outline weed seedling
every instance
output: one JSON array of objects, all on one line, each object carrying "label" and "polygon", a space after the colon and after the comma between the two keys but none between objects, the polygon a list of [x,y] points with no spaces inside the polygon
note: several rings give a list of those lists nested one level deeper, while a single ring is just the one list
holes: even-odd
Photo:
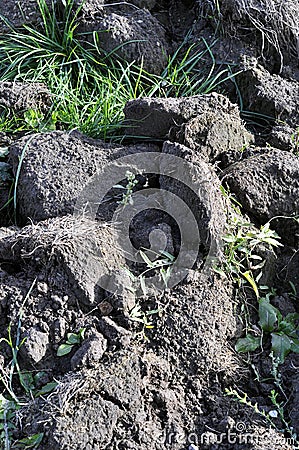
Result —
[{"label": "weed seedling", "polygon": [[242,353],[255,351],[257,348],[262,347],[267,340],[271,339],[271,351],[273,355],[281,365],[284,361],[286,356],[291,352],[299,353],[299,342],[298,335],[299,327],[297,323],[299,319],[299,313],[290,313],[283,317],[280,311],[270,303],[270,297],[273,293],[268,293],[266,296],[259,299],[259,307],[258,311],[259,317],[259,323],[260,331],[258,337],[248,332],[245,337],[238,340],[235,347],[236,351]]},{"label": "weed seedling", "polygon": [[[18,353],[25,340],[21,340],[20,335],[21,325],[23,313],[23,308],[35,285],[36,280],[34,280],[24,300],[20,310],[18,323],[15,341],[13,338],[10,324],[8,328],[8,338],[0,338],[0,343],[4,343],[8,345],[11,350],[12,358],[8,372],[0,364],[0,377],[4,390],[0,395],[0,441],[3,445],[3,450],[9,450],[13,448],[17,448],[21,449],[32,448],[38,445],[43,440],[43,433],[39,433],[22,439],[18,441],[12,446],[12,432],[16,429],[15,422],[17,411],[35,396],[50,392],[56,387],[57,383],[49,383],[43,387],[40,391],[34,389],[34,378],[30,373],[22,371],[19,365],[18,358]],[[21,398],[15,394],[13,379],[16,373],[20,384],[26,395]],[[37,373],[36,380],[38,375]]]},{"label": "weed seedling", "polygon": [[136,180],[136,175],[129,171],[126,171],[126,176],[127,182],[126,186],[118,185],[113,186],[114,188],[121,189],[125,191],[122,195],[122,200],[117,203],[121,203],[124,207],[128,205],[128,204],[132,205],[133,203],[132,195],[135,187],[138,183],[138,180]]},{"label": "weed seedling", "polygon": [[62,344],[58,347],[57,354],[57,356],[64,356],[70,353],[75,345],[77,345],[81,344],[84,339],[85,329],[86,328],[80,328],[79,332],[77,334],[75,333],[68,333],[66,342]]}]

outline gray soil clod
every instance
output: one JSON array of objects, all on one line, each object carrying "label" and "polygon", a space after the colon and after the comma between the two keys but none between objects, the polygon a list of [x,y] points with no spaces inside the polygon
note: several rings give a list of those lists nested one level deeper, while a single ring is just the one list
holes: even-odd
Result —
[{"label": "gray soil clod", "polygon": [[234,164],[223,173],[223,181],[228,184],[232,192],[234,192],[246,212],[250,214],[261,224],[265,223],[271,219],[278,217],[272,224],[281,234],[282,238],[294,244],[296,241],[296,232],[298,232],[298,224],[293,220],[287,218],[291,216],[297,217],[299,210],[299,161],[298,157],[290,153],[275,149],[271,149],[267,148],[260,154]]},{"label": "gray soil clod", "polygon": [[[0,19],[0,34],[9,32],[11,31],[11,27],[18,28],[22,27],[24,24],[29,25],[33,25],[38,23],[42,20],[40,12],[38,7],[35,1],[29,0],[22,0],[21,2],[17,2],[14,0],[6,0],[0,3],[0,15],[2,16]],[[52,4],[52,0],[45,0],[46,5],[51,8]]]},{"label": "gray soil clod", "polygon": [[[58,286],[62,283],[67,283],[71,292],[77,294],[82,304],[91,305],[100,300],[104,293],[97,286],[106,276],[109,283],[109,278],[125,264],[125,259],[117,248],[117,241],[113,231],[110,227],[84,218],[65,217],[61,219],[57,218],[42,222],[37,225],[30,225],[1,240],[0,251],[1,258],[11,262],[22,261],[26,262],[31,261],[37,265],[49,265],[51,283]],[[103,290],[105,285],[101,283]]]},{"label": "gray soil clod", "polygon": [[29,219],[37,221],[73,213],[79,194],[97,172],[111,161],[127,154],[150,151],[158,151],[157,147],[151,144],[141,144],[127,147],[108,144],[102,141],[90,139],[79,133],[49,132],[20,139],[11,146],[10,157],[14,173],[16,173],[20,163],[19,159],[24,151],[18,185],[18,208],[20,217],[25,223]]},{"label": "gray soil clod", "polygon": [[240,39],[246,42],[250,42],[251,46],[256,48],[256,53],[262,57],[267,64],[273,58],[279,70],[284,66],[298,58],[299,13],[297,0],[280,1],[270,0],[222,0],[217,11],[217,4],[208,0],[200,0],[201,9],[202,13],[219,18],[224,34],[234,39]]},{"label": "gray soil clod", "polygon": [[129,101],[124,110],[125,114],[126,134],[164,140],[169,139],[184,144],[199,153],[208,160],[213,160],[223,153],[230,151],[239,153],[241,148],[253,142],[253,136],[245,128],[241,120],[237,106],[228,101],[226,97],[214,93],[209,95],[196,97],[159,99],[145,98]]},{"label": "gray soil clod", "polygon": [[145,70],[155,74],[160,74],[167,64],[168,55],[171,48],[167,38],[166,31],[156,18],[149,13],[146,9],[141,9],[132,7],[124,13],[110,11],[109,9],[100,7],[98,15],[94,18],[87,15],[83,21],[81,26],[78,32],[97,32],[101,42],[101,46],[105,52],[110,53],[114,52],[126,61],[143,66]]},{"label": "gray soil clod", "polygon": [[240,75],[239,80],[239,87],[243,101],[243,109],[261,114],[264,114],[267,118],[281,122],[285,122],[290,126],[296,128],[299,123],[299,117],[298,113],[299,103],[299,83],[293,80],[288,80],[278,75],[271,75],[263,66],[259,65],[255,58],[245,58],[243,62],[243,71]]},{"label": "gray soil clod", "polygon": [[47,112],[47,111],[51,105],[51,96],[47,86],[42,83],[34,83],[12,82],[2,81],[0,84],[0,109],[5,109],[8,114],[13,112],[16,113],[24,112],[30,109],[37,110],[43,112]]}]

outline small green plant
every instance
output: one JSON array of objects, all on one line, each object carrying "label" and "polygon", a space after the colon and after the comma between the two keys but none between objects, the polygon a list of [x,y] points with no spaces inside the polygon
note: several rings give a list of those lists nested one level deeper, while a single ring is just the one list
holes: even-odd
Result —
[{"label": "small green plant", "polygon": [[241,353],[254,351],[258,348],[263,347],[267,340],[271,339],[271,351],[273,355],[279,362],[281,364],[285,361],[285,357],[291,352],[299,353],[299,341],[298,336],[299,328],[298,323],[299,317],[299,313],[290,313],[283,317],[280,311],[270,303],[270,298],[273,292],[269,292],[266,296],[259,299],[259,310],[258,308],[260,330],[258,335],[254,335],[251,333],[247,333],[245,337],[238,340],[235,346],[236,351]]},{"label": "small green plant", "polygon": [[136,178],[135,174],[129,171],[126,171],[125,175],[127,180],[127,182],[126,186],[118,185],[112,186],[115,188],[120,189],[125,191],[122,195],[122,200],[118,202],[124,206],[124,207],[128,205],[128,204],[132,205],[133,203],[132,195],[134,191],[135,186],[138,184],[138,180]]},{"label": "small green plant", "polygon": [[[36,387],[39,381],[44,374],[43,372],[39,372],[34,375],[27,371],[22,371],[19,365],[18,358],[18,353],[26,338],[21,340],[21,329],[24,306],[28,299],[35,285],[36,281],[35,279],[26,295],[20,310],[15,340],[13,337],[11,323],[7,329],[8,337],[0,339],[0,343],[4,343],[10,348],[12,355],[12,360],[6,369],[0,364],[0,380],[3,387],[0,397],[0,442],[3,446],[3,450],[9,450],[12,448],[27,449],[36,447],[43,439],[43,433],[39,433],[19,440],[12,445],[12,434],[16,427],[16,415],[19,410],[35,397],[49,393],[57,386],[56,382],[48,383],[39,389]],[[15,390],[15,376],[17,376],[18,381],[23,393],[16,395]]]},{"label": "small green plant", "polygon": [[236,389],[229,388],[225,388],[225,395],[231,397],[240,404],[245,405],[251,409],[257,414],[263,417],[269,423],[274,427],[272,428],[276,428],[276,426],[272,419],[271,415],[264,410],[265,409],[260,409],[258,404],[257,402],[253,403],[248,397],[248,393],[244,393],[240,394]]},{"label": "small green plant", "polygon": [[214,267],[214,270],[224,276],[229,276],[236,282],[239,288],[246,281],[252,288],[257,298],[259,298],[258,282],[262,275],[262,270],[265,264],[265,261],[262,256],[258,254],[261,245],[265,245],[267,249],[274,253],[273,249],[283,245],[279,242],[280,237],[274,230],[270,229],[270,221],[263,225],[258,230],[254,224],[244,219],[241,212],[240,205],[235,198],[222,187],[221,192],[231,202],[231,208],[228,214],[228,232],[223,236],[224,246],[224,257],[221,265]]},{"label": "small green plant", "polygon": [[291,140],[294,153],[299,156],[299,127],[298,127],[295,132],[291,135]]},{"label": "small green plant", "polygon": [[151,310],[145,312],[141,309],[141,305],[137,304],[130,312],[130,319],[132,320],[143,324],[144,328],[148,329],[152,329],[153,327],[153,322],[148,319],[152,316],[159,313],[159,309]]},{"label": "small green plant", "polygon": [[127,269],[125,269],[133,283],[133,290],[135,293],[140,287],[145,298],[148,294],[148,289],[146,285],[146,281],[147,279],[146,275],[150,272],[158,270],[163,283],[166,288],[167,288],[168,281],[171,275],[172,267],[175,261],[175,257],[166,251],[161,251],[158,253],[148,249],[143,249],[150,252],[155,256],[155,260],[151,260],[147,254],[143,251],[139,250],[140,255],[147,267],[142,273],[137,276]]},{"label": "small green plant", "polygon": [[57,356],[64,356],[70,353],[75,345],[77,345],[81,344],[84,339],[85,330],[87,329],[81,327],[78,333],[68,333],[66,342],[62,344],[58,347],[57,354]]},{"label": "small green plant", "polygon": [[[142,273],[136,276],[126,268],[125,269],[133,283],[131,290],[135,293],[141,289],[143,297],[146,298],[149,294],[149,288],[146,275],[153,271],[156,273],[157,269],[165,288],[171,275],[172,266],[175,261],[175,257],[166,251],[161,251],[158,253],[150,250],[156,259],[152,260],[150,258],[144,251],[140,250],[140,255],[147,267]],[[130,311],[130,320],[141,323],[143,326],[141,333],[144,339],[148,339],[145,333],[145,330],[154,328],[153,323],[150,318],[154,315],[162,313],[160,309],[155,309],[144,311],[139,303]],[[147,249],[143,249],[145,250],[150,251]]]},{"label": "small green plant", "polygon": [[[240,393],[235,389],[229,388],[225,388],[225,395],[233,398],[237,402],[250,408],[257,414],[265,419],[270,425],[274,429],[276,429],[280,432],[287,433],[291,438],[293,444],[297,447],[299,443],[297,437],[292,428],[285,418],[284,409],[287,403],[280,402],[278,399],[279,394],[273,389],[270,394],[269,398],[274,408],[267,412],[263,409],[260,408],[257,402],[253,403],[248,397],[248,393]],[[274,419],[279,418],[284,429],[279,429],[277,425],[274,421]]]}]

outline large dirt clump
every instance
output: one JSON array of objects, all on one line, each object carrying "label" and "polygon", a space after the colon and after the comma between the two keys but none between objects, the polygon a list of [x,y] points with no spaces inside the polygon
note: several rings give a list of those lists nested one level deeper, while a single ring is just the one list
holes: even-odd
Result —
[{"label": "large dirt clump", "polygon": [[284,239],[289,240],[294,244],[297,240],[298,225],[295,219],[299,213],[299,186],[298,182],[299,170],[299,160],[297,156],[280,150],[267,148],[257,155],[236,163],[228,168],[223,175],[223,181],[228,184],[232,192],[234,192],[246,212],[250,214],[261,224],[265,223],[272,219],[272,227],[274,226]]},{"label": "large dirt clump", "polygon": [[[20,164],[20,174],[18,182],[18,210],[21,218],[25,223],[29,218],[35,221],[39,221],[48,218],[73,213],[79,194],[92,177],[99,170],[111,161],[128,154],[143,152],[158,151],[157,146],[150,144],[141,144],[127,147],[109,144],[99,140],[94,140],[75,132],[70,133],[64,132],[49,132],[25,137],[15,142],[10,149],[10,157],[14,173],[16,173]],[[22,154],[21,163],[19,158]]]},{"label": "large dirt clump", "polygon": [[207,14],[212,13],[220,22],[223,32],[232,39],[238,38],[253,45],[257,50],[257,56],[262,56],[267,64],[280,72],[285,64],[298,65],[298,57],[299,15],[298,2],[294,0],[222,0],[219,2],[212,2],[204,0],[199,2],[203,12]]},{"label": "large dirt clump", "polygon": [[213,161],[222,154],[229,152],[237,153],[253,141],[253,136],[246,129],[240,117],[238,107],[232,103],[223,95],[214,93],[203,96],[199,96],[176,98],[145,98],[129,101],[124,109],[125,117],[125,134],[133,136],[163,140],[167,139],[184,144],[209,161]]},{"label": "large dirt clump", "polygon": [[[36,0],[22,0],[21,2],[17,2],[14,0],[5,0],[5,2],[1,2],[0,7],[0,35],[11,31],[11,27],[15,28],[19,28],[23,25],[35,25],[38,23],[42,22],[42,17],[38,6]],[[45,0],[46,6],[50,9],[53,4],[52,0]]]}]

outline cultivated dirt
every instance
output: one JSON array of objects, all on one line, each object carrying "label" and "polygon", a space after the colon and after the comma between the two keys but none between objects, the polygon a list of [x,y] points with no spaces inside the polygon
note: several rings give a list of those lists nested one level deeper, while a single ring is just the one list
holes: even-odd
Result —
[{"label": "cultivated dirt", "polygon": [[[258,324],[258,303],[252,289],[248,286],[240,296],[230,276],[212,270],[215,260],[223,259],[223,242],[232,208],[219,189],[221,184],[227,186],[241,205],[245,220],[251,220],[257,229],[268,221],[281,237],[282,247],[274,254],[262,246],[256,251],[265,258],[262,282],[275,291],[272,302],[284,315],[299,312],[299,231],[297,218],[299,213],[299,147],[298,142],[299,68],[298,40],[299,6],[297,1],[256,1],[224,0],[219,2],[223,13],[218,18],[214,2],[206,0],[108,2],[103,0],[86,0],[78,19],[78,39],[87,31],[100,32],[107,53],[117,47],[120,56],[129,61],[142,62],[147,70],[159,74],[167,61],[167,56],[193,25],[191,39],[195,42],[203,35],[212,40],[217,22],[220,42],[214,49],[216,66],[223,67],[223,54],[243,72],[236,78],[238,86],[227,83],[226,93],[184,98],[143,98],[132,100],[125,107],[123,144],[113,144],[89,138],[76,131],[10,135],[0,134],[0,147],[9,147],[9,156],[0,160],[11,165],[11,174],[18,177],[15,201],[17,206],[3,207],[12,194],[10,181],[3,181],[0,188],[0,338],[6,337],[10,325],[12,335],[24,340],[18,355],[20,369],[39,376],[35,381],[35,391],[54,381],[58,383],[52,392],[31,398],[17,413],[16,427],[12,432],[14,441],[38,433],[45,433],[37,449],[44,450],[191,450],[202,449],[219,450],[286,450],[294,448],[281,417],[271,416],[274,427],[252,408],[225,395],[225,389],[234,388],[267,413],[274,411],[270,396],[277,383],[273,376],[269,346],[252,354],[252,364],[234,349],[237,338],[244,337],[246,319],[250,313],[254,333]],[[179,284],[159,290],[150,285],[146,296],[141,286],[134,291],[133,273],[137,278],[147,267],[144,260],[133,260],[122,248],[124,230],[120,223],[130,209],[135,212],[127,231],[135,253],[144,248],[157,251],[162,248],[178,258],[182,245],[187,242],[188,254],[197,251],[192,263],[185,257]],[[33,108],[45,111],[51,107],[51,98],[46,85],[0,82],[0,109],[12,115]],[[291,352],[280,367],[285,418],[295,433],[299,433],[299,356]],[[21,0],[0,6],[0,13],[14,26],[39,23],[36,1]],[[125,175],[115,183],[113,176],[102,179],[106,167],[128,156],[130,163],[121,163],[133,172],[139,170],[132,192],[136,197],[135,205],[123,205],[127,182]],[[71,333],[84,328],[85,340],[75,344],[66,356],[57,356],[57,351]],[[3,341],[0,346],[0,377],[9,375],[11,351]],[[177,195],[186,207],[173,219]],[[108,185],[104,198],[97,198],[97,183]],[[194,223],[198,231],[199,248],[192,249]],[[13,388],[19,398],[25,392],[16,377]],[[182,180],[178,158],[189,168]],[[148,153],[152,164],[139,166]],[[9,25],[2,21],[0,33],[6,33]],[[152,188],[154,202],[148,201],[147,190]],[[147,317],[139,311],[150,311]],[[96,202],[96,212],[90,213]]]}]

